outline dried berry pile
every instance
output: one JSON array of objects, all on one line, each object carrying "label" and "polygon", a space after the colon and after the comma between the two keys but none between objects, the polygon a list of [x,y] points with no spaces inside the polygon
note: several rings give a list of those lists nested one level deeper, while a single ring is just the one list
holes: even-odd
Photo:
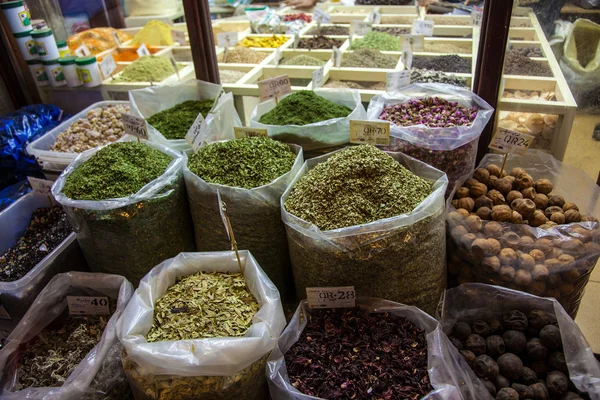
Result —
[{"label": "dried berry pile", "polygon": [[286,366],[291,384],[302,393],[326,399],[398,399],[421,398],[432,390],[427,369],[427,342],[425,338],[425,332],[403,317],[398,317],[385,313],[369,314],[354,307],[343,311],[321,310],[312,311],[307,317],[308,322],[299,339],[285,355]]},{"label": "dried berry pile", "polygon": [[29,225],[23,236],[19,239],[15,245],[5,251],[0,257],[0,281],[5,282],[11,282],[19,279],[23,277],[51,252],[62,243],[67,236],[72,232],[72,228],[68,222],[64,210],[60,207],[56,206],[51,208],[41,208],[34,211],[31,218]]},{"label": "dried berry pile", "polygon": [[330,49],[334,47],[334,46],[339,48],[343,43],[345,39],[335,39],[323,36],[315,36],[310,38],[304,38],[300,39],[297,47],[301,49]]},{"label": "dried berry pile", "polygon": [[504,73],[508,75],[542,76],[552,76],[552,72],[547,62],[540,62],[532,60],[529,57],[522,55],[519,51],[511,50],[506,53],[504,68]]},{"label": "dried berry pile", "polygon": [[470,125],[475,120],[477,113],[477,107],[466,107],[461,105],[457,102],[453,102],[437,97],[430,97],[419,99],[412,99],[405,103],[391,105],[384,108],[378,119],[386,120],[391,122],[398,126],[425,125],[431,128],[441,128]]},{"label": "dried berry pile", "polygon": [[579,393],[569,378],[569,374],[563,351],[560,330],[557,325],[555,316],[542,310],[533,310],[527,315],[519,310],[513,310],[497,319],[485,320],[476,320],[470,323],[458,321],[452,329],[450,339],[476,374],[482,381],[492,396],[499,400],[508,400],[531,399],[535,400],[564,399],[574,400],[588,397],[584,393]]},{"label": "dried berry pile", "polygon": [[312,16],[304,13],[297,13],[295,14],[287,14],[283,16],[283,21],[286,22],[290,22],[298,20],[304,21],[304,22],[308,23],[312,22]]},{"label": "dried berry pile", "polygon": [[445,72],[464,73],[471,73],[471,59],[454,55],[443,55],[445,56],[433,57],[414,57],[412,65],[413,68],[434,70]]}]

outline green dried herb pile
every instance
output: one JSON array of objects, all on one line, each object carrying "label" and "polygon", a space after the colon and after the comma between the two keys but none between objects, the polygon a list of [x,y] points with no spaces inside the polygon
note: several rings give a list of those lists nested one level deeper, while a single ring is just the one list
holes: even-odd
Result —
[{"label": "green dried herb pile", "polygon": [[315,225],[322,230],[328,230],[363,224],[411,212],[415,208],[431,193],[432,184],[424,179],[417,176],[401,165],[389,155],[373,146],[367,144],[348,148],[337,153],[324,162],[317,165],[297,182],[285,203],[286,210],[292,214]]},{"label": "green dried herb pile", "polygon": [[398,60],[388,55],[382,53],[378,50],[366,48],[362,48],[354,51],[352,53],[344,54],[341,63],[341,67],[356,68],[377,68],[394,69],[398,62]]},{"label": "green dried herb pile", "polygon": [[290,171],[297,156],[290,150],[289,146],[266,137],[252,137],[220,142],[216,142],[200,148],[197,152],[191,155],[188,162],[188,169],[207,182],[236,187],[250,189],[268,184],[282,175]]},{"label": "green dried herb pile", "polygon": [[371,31],[362,38],[353,40],[351,45],[351,49],[355,50],[356,49],[366,48],[382,50],[383,51],[400,51],[400,40],[396,37],[388,33],[382,32]]},{"label": "green dried herb pile", "polygon": [[222,337],[236,337],[243,336],[252,324],[252,319],[259,309],[258,303],[252,294],[248,291],[243,275],[239,273],[205,272],[200,272],[181,279],[169,288],[165,294],[155,302],[154,313],[154,323],[146,337],[147,342],[196,339]]},{"label": "green dried herb pile", "polygon": [[311,66],[322,66],[326,64],[326,61],[310,56],[304,55],[300,55],[291,58],[282,60],[280,63],[282,65],[290,65]]},{"label": "green dried herb pile", "polygon": [[184,139],[186,134],[200,113],[205,118],[210,111],[214,103],[213,99],[207,100],[189,100],[155,114],[146,120],[165,137],[170,140],[177,139]]},{"label": "green dried herb pile", "polygon": [[64,194],[73,200],[101,200],[125,197],[136,193],[144,186],[162,175],[172,160],[169,156],[142,143],[132,142],[118,142],[105,147],[98,151],[90,158],[73,171],[66,181],[63,190]]},{"label": "green dried herb pile", "polygon": [[[159,82],[176,73],[175,69],[171,61],[167,58],[156,56],[143,56],[127,66],[122,72],[114,78],[115,81],[124,82]],[[184,66],[182,65],[178,65],[178,69]]]},{"label": "green dried herb pile", "polygon": [[288,96],[279,101],[278,105],[273,109],[262,116],[258,122],[269,125],[299,125],[301,126],[331,119],[347,117],[352,111],[350,108],[336,103],[319,96],[312,91],[299,91]]}]

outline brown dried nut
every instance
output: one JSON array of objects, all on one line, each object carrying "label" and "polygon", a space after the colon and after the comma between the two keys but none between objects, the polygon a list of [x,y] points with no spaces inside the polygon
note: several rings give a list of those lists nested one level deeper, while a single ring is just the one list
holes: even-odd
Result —
[{"label": "brown dried nut", "polygon": [[490,253],[496,255],[500,253],[501,249],[501,245],[499,241],[493,238],[488,238],[487,240],[490,247]]},{"label": "brown dried nut", "polygon": [[511,248],[504,248],[500,251],[499,256],[499,258],[502,265],[516,265],[517,259],[517,255],[515,251]]},{"label": "brown dried nut", "polygon": [[515,283],[518,285],[522,286],[526,286],[530,284],[532,280],[532,276],[530,272],[526,270],[519,270],[516,272],[515,279]]},{"label": "brown dried nut", "polygon": [[470,196],[469,195],[469,191],[470,192],[469,188],[463,186],[458,189],[455,195],[455,199],[459,199]]},{"label": "brown dried nut", "polygon": [[533,200],[537,194],[534,188],[533,187],[529,187],[522,190],[521,193],[523,194],[523,198],[529,199]]},{"label": "brown dried nut", "polygon": [[554,222],[550,221],[548,221],[544,224],[539,226],[538,228],[541,229],[548,230],[556,227],[557,226],[559,225]]},{"label": "brown dried nut", "polygon": [[577,205],[575,203],[571,202],[566,202],[563,206],[563,211],[574,210],[579,211],[579,209]]},{"label": "brown dried nut", "polygon": [[500,270],[500,278],[505,282],[510,282],[514,280],[516,273],[515,269],[513,267],[509,266],[502,266]]},{"label": "brown dried nut", "polygon": [[548,179],[545,179],[541,178],[543,179],[538,179],[535,183],[535,188],[538,193],[544,194],[548,195],[553,189],[553,185],[552,184]]},{"label": "brown dried nut", "polygon": [[512,204],[513,201],[519,198],[523,198],[523,194],[520,192],[516,190],[513,190],[509,192],[506,197],[506,200],[508,204]]},{"label": "brown dried nut", "polygon": [[551,247],[553,248],[547,253],[546,258],[556,258],[561,257],[559,256],[563,254],[562,250],[559,249],[555,247]]},{"label": "brown dried nut", "polygon": [[481,230],[482,226],[482,223],[481,218],[475,215],[471,215],[465,219],[464,223],[467,229],[471,232],[475,233]]},{"label": "brown dried nut", "polygon": [[463,223],[464,218],[461,214],[456,211],[452,211],[447,214],[447,220],[449,224],[453,227],[459,225]]},{"label": "brown dried nut", "polygon": [[545,194],[537,193],[533,199],[534,203],[535,203],[537,208],[542,210],[546,210],[548,202],[548,198]]},{"label": "brown dried nut", "polygon": [[513,186],[509,179],[503,178],[497,180],[494,184],[494,188],[498,191],[504,195],[506,195],[511,191]]},{"label": "brown dried nut", "polygon": [[452,200],[451,203],[452,207],[457,208],[458,208],[458,200],[456,199],[454,200]]},{"label": "brown dried nut", "polygon": [[533,187],[534,183],[533,179],[530,175],[526,173],[522,173],[515,178],[515,183],[518,189],[521,190],[527,188]]},{"label": "brown dried nut", "polygon": [[470,196],[475,199],[486,194],[488,191],[487,186],[484,184],[479,182],[470,186]]},{"label": "brown dried nut", "polygon": [[489,243],[488,243],[487,239],[481,238],[474,240],[471,246],[471,252],[477,257],[482,257],[488,254],[490,249]]},{"label": "brown dried nut", "polygon": [[507,232],[500,238],[500,242],[503,248],[507,248],[508,247],[516,250],[519,246],[520,241],[520,237],[516,232],[510,231],[508,232]]},{"label": "brown dried nut", "polygon": [[503,229],[502,225],[497,222],[489,222],[485,224],[483,228],[483,232],[486,237],[498,238],[502,235],[503,231]]},{"label": "brown dried nut", "polygon": [[534,259],[536,263],[543,263],[545,259],[545,255],[544,254],[541,250],[537,249],[532,249],[529,253]]},{"label": "brown dried nut", "polygon": [[519,247],[522,251],[526,251],[533,247],[534,241],[535,240],[531,237],[527,236],[521,236],[519,243]]},{"label": "brown dried nut", "polygon": [[531,217],[528,218],[529,224],[534,227],[537,227],[546,223],[547,219],[543,212],[540,210],[536,210]]},{"label": "brown dried nut", "polygon": [[458,204],[459,208],[462,208],[466,210],[470,213],[474,208],[474,199],[473,199],[469,197],[465,197],[458,200]]},{"label": "brown dried nut", "polygon": [[513,211],[512,213],[512,217],[510,222],[516,224],[522,224],[523,222],[523,216],[519,213],[517,211]]},{"label": "brown dried nut", "polygon": [[573,292],[574,288],[574,285],[570,283],[566,282],[562,282],[559,284],[559,288],[561,295],[567,295]]},{"label": "brown dried nut", "polygon": [[470,249],[473,242],[473,241],[477,239],[475,235],[471,233],[467,233],[460,238],[460,240],[462,244],[466,249]]},{"label": "brown dried nut", "polygon": [[575,283],[581,276],[580,272],[577,269],[573,268],[572,269],[568,269],[561,272],[561,278],[566,282],[571,283]]},{"label": "brown dried nut", "polygon": [[492,220],[502,222],[509,222],[512,218],[512,211],[510,207],[506,205],[497,205],[492,208]]},{"label": "brown dried nut", "polygon": [[547,278],[549,274],[549,272],[546,266],[542,264],[536,264],[532,272],[532,278],[535,280],[542,280]]},{"label": "brown dried nut", "polygon": [[499,258],[495,256],[487,256],[489,257],[485,257],[482,261],[482,266],[484,273],[491,274],[495,274],[500,270],[501,266],[501,264]]},{"label": "brown dried nut", "polygon": [[488,180],[487,185],[487,186],[489,190],[490,190],[494,189],[494,185],[497,180],[499,179],[497,176],[493,175],[492,174]]},{"label": "brown dried nut", "polygon": [[558,195],[551,195],[550,197],[549,195],[549,200],[548,204],[551,208],[551,206],[556,206],[561,208],[564,206],[565,202],[564,198],[562,196]]},{"label": "brown dried nut", "polygon": [[549,206],[551,207],[547,207],[544,212],[547,218],[550,219],[552,214],[556,213],[557,212],[563,213],[562,207],[556,206]]},{"label": "brown dried nut", "polygon": [[505,175],[502,177],[509,181],[513,185],[513,189],[511,190],[517,190],[517,189],[515,185],[515,177],[510,175]]},{"label": "brown dried nut", "polygon": [[531,293],[538,296],[544,296],[546,292],[546,284],[543,280],[539,279],[541,280],[534,281],[529,285],[529,289],[530,293]]},{"label": "brown dried nut", "polygon": [[477,210],[482,207],[487,207],[491,209],[494,205],[492,200],[483,194],[482,196],[477,197],[475,201],[475,210]]},{"label": "brown dried nut", "polygon": [[495,176],[499,177],[501,172],[501,171],[500,167],[494,164],[490,164],[485,168],[487,169],[491,176]]},{"label": "brown dried nut", "polygon": [[469,178],[464,184],[464,186],[469,188],[473,185],[480,182],[473,178]]},{"label": "brown dried nut", "polygon": [[582,216],[582,222],[598,222],[598,219],[592,216],[586,215],[584,216]]},{"label": "brown dried nut", "polygon": [[476,214],[478,216],[483,220],[491,220],[491,208],[485,207],[481,207],[477,209]]},{"label": "brown dried nut", "polygon": [[583,242],[578,239],[572,238],[561,242],[560,248],[564,250],[564,251],[577,254],[581,254],[584,250],[585,248]]},{"label": "brown dried nut", "polygon": [[487,194],[487,197],[491,199],[492,200],[494,205],[502,205],[506,204],[505,198],[504,195],[497,190],[493,189],[494,190],[490,190]]},{"label": "brown dried nut", "polygon": [[462,225],[458,225],[451,230],[451,236],[456,240],[460,240],[460,238],[468,233],[467,228]]},{"label": "brown dried nut", "polygon": [[535,241],[534,246],[535,248],[540,250],[545,254],[550,251],[552,247],[552,243],[549,239],[545,238],[540,238]]},{"label": "brown dried nut", "polygon": [[456,211],[463,217],[465,218],[469,216],[470,214],[470,212],[463,208],[458,208]]},{"label": "brown dried nut", "polygon": [[535,262],[534,258],[530,255],[525,253],[518,255],[518,264],[521,269],[528,271],[532,271],[535,266]]},{"label": "brown dried nut", "polygon": [[549,258],[545,260],[544,264],[547,268],[549,272],[556,272],[560,267],[560,261],[557,260],[559,259],[553,258]]},{"label": "brown dried nut", "polygon": [[569,209],[569,210],[565,212],[564,217],[565,215],[565,223],[572,223],[579,222],[581,221],[581,217],[580,212],[574,209]]},{"label": "brown dried nut", "polygon": [[547,291],[546,295],[543,297],[551,297],[557,299],[559,299],[561,295],[560,290],[561,289],[555,288],[549,288]]},{"label": "brown dried nut", "polygon": [[475,170],[473,174],[473,178],[477,179],[480,183],[486,184],[490,176],[490,172],[485,168],[479,168]]},{"label": "brown dried nut", "polygon": [[500,175],[500,178],[505,178],[503,177],[509,176],[507,171],[505,170],[503,170]]},{"label": "brown dried nut", "polygon": [[565,215],[561,212],[553,212],[550,217],[550,221],[551,221],[557,224],[564,224],[565,222]]},{"label": "brown dried nut", "polygon": [[518,176],[522,174],[525,174],[526,172],[523,168],[517,167],[513,168],[512,168],[510,172],[510,175],[516,178]]},{"label": "brown dried nut", "polygon": [[512,209],[516,211],[522,215],[524,219],[529,219],[530,215],[531,217],[536,210],[535,203],[530,199],[516,199],[511,205]]}]

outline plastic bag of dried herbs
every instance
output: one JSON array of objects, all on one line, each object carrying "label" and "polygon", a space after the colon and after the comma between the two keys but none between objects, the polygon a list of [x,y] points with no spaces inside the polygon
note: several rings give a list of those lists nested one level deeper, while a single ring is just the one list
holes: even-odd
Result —
[{"label": "plastic bag of dried herbs", "polygon": [[[555,370],[565,374],[579,391],[588,395],[580,397],[569,383],[568,388],[569,393],[563,398],[578,399],[585,398],[600,399],[600,367],[589,344],[575,322],[554,298],[540,297],[506,288],[478,283],[468,283],[446,291],[437,316],[442,325],[444,332],[452,332],[457,320],[472,325],[476,322],[484,326],[495,320],[504,331],[506,353],[516,352],[515,345],[510,343],[506,333],[526,330],[526,336],[522,335],[523,339],[527,338],[529,342],[536,341],[538,334],[547,351],[531,359],[524,356],[526,349],[520,354],[524,364],[532,366],[540,378],[545,377],[546,373]],[[529,364],[535,359],[541,359],[541,365]],[[545,328],[545,325],[558,326],[558,330]],[[531,347],[532,343],[528,343],[529,353],[533,355]],[[548,383],[548,379],[543,379],[538,382]],[[551,398],[563,397],[552,394]]]},{"label": "plastic bag of dried herbs", "polygon": [[448,192],[452,189],[457,179],[474,167],[480,134],[490,120],[494,110],[487,102],[467,89],[446,84],[434,83],[417,83],[406,87],[397,92],[387,93],[373,97],[368,106],[367,115],[369,120],[386,120],[391,122],[391,144],[388,149],[392,151],[399,151],[425,162],[446,173],[449,181]]},{"label": "plastic bag of dried herbs", "polygon": [[600,189],[584,171],[560,162],[550,155],[540,150],[530,150],[523,156],[510,154],[507,159],[504,172],[499,172],[503,162],[503,154],[487,154],[474,172],[464,176],[458,181],[448,201],[447,229],[448,235],[448,278],[450,287],[464,283],[477,282],[503,286],[545,297],[554,297],[564,307],[571,317],[575,318],[585,288],[600,255]]},{"label": "plastic bag of dried herbs", "polygon": [[[133,287],[123,276],[80,272],[70,272],[56,275],[40,293],[34,303],[9,337],[6,346],[0,351],[1,399],[104,399],[108,398],[129,399],[131,394],[120,360],[121,346],[116,337],[117,322],[133,293]],[[75,305],[88,304],[80,308],[74,308],[73,297]]]},{"label": "plastic bag of dried herbs", "polygon": [[[195,399],[250,399],[262,400],[266,398],[267,386],[264,370],[268,354],[274,347],[285,325],[285,319],[278,291],[261,268],[249,251],[241,250],[239,254],[243,268],[246,287],[256,300],[259,308],[245,334],[237,337],[211,337],[199,339],[173,340],[148,342],[147,338],[155,324],[156,316],[155,305],[176,282],[199,272],[210,272],[239,273],[239,266],[234,252],[183,253],[156,266],[141,282],[118,324],[117,334],[124,348],[123,363],[136,399],[188,400]],[[205,335],[198,326],[186,327],[180,325],[181,335]],[[176,307],[171,312],[187,312],[187,306]],[[222,317],[231,322],[234,317],[223,312]]]},{"label": "plastic bag of dried herbs", "polygon": [[[400,153],[382,152],[371,146],[350,147],[306,161],[298,174],[281,199],[282,215],[286,228],[297,298],[304,298],[306,287],[354,286],[358,295],[383,298],[414,305],[432,314],[446,285],[445,218],[444,195],[448,181],[444,173],[422,162]],[[402,212],[367,223],[335,228],[336,224],[321,230],[317,225],[292,214],[286,205],[296,186],[312,169],[343,152],[358,154],[338,159],[322,176],[313,180],[315,188],[304,190],[304,206],[313,215],[326,221],[332,218],[343,220],[359,215],[366,209],[386,209],[386,204],[374,205],[377,201],[396,203],[402,208],[409,208],[413,211]],[[386,174],[393,168],[390,174],[399,167],[393,162],[378,162],[382,157],[372,151],[360,151],[371,148],[400,164],[404,181],[394,181]],[[425,193],[419,193],[423,200],[415,201],[414,180],[427,187]],[[322,203],[334,204],[332,209],[323,211]],[[417,203],[415,207],[408,207],[408,203]],[[382,184],[387,187],[381,191]]]},{"label": "plastic bag of dried herbs", "polygon": [[[288,145],[269,140],[279,146],[288,146],[296,156],[290,170],[268,183],[252,188],[231,186],[207,182],[190,170],[187,156],[184,168],[184,174],[196,240],[197,251],[217,251],[229,249],[231,245],[224,227],[220,214],[217,196],[218,191],[222,201],[225,201],[238,248],[249,249],[258,261],[263,269],[279,290],[283,299],[292,298],[294,292],[289,254],[284,225],[281,219],[280,198],[302,166],[303,161],[302,148],[296,145]],[[259,160],[261,146],[257,145],[245,152],[240,149],[230,149],[232,155],[237,153],[240,158],[249,153],[257,155]],[[240,184],[256,185],[253,180],[262,174],[250,172],[244,177],[240,176]],[[220,162],[214,166],[222,171],[215,173],[222,178],[226,169]],[[227,158],[226,149],[216,152]],[[273,154],[273,150],[269,146],[265,154]],[[253,160],[249,159],[245,167],[249,169]],[[203,167],[206,173],[212,172]],[[258,168],[265,168],[266,164]],[[209,160],[209,156],[203,160]]]},{"label": "plastic bag of dried herbs", "polygon": [[[144,142],[144,144],[173,159],[160,176],[145,185],[137,192],[125,197],[104,199],[96,201],[88,200],[74,200],[65,195],[63,190],[69,178],[77,168],[89,160],[100,150],[117,145],[113,144],[81,153],[63,172],[52,187],[52,193],[58,202],[62,204],[77,235],[78,242],[91,269],[96,272],[112,273],[124,275],[136,286],[141,278],[158,263],[183,251],[194,250],[193,230],[183,176],[182,168],[184,161],[181,153],[158,143]],[[121,186],[133,180],[134,176],[130,175],[129,159],[119,159],[120,167],[115,167],[112,184]],[[113,185],[103,185],[102,190],[109,190]],[[154,163],[154,159],[149,159],[148,163]],[[118,168],[126,172],[120,174]],[[82,182],[82,187],[86,186],[86,182]]]},{"label": "plastic bag of dried herbs", "polygon": [[[363,398],[370,388],[373,398],[400,398],[400,394],[407,398],[418,398],[409,394],[419,393],[419,399],[461,399],[470,400],[486,398],[487,391],[459,354],[442,330],[441,325],[433,318],[417,308],[386,300],[359,297],[356,302],[357,308],[371,315],[379,314],[388,321],[380,326],[377,321],[370,321],[370,325],[362,324],[355,326],[360,315],[353,309],[338,309],[334,311],[322,309],[309,309],[306,300],[301,302],[267,361],[266,372],[272,399],[301,400],[321,398],[303,393],[295,387],[312,386],[330,394],[329,398],[352,398],[358,393],[365,394],[359,397]],[[352,313],[349,318],[340,317],[341,321],[330,315],[316,322],[315,328],[324,326],[324,337],[314,337],[310,341],[303,333],[308,325],[307,317],[318,317],[318,313]],[[314,375],[305,373],[293,382],[289,375],[291,364],[286,365],[286,361],[302,363],[304,356],[312,359]],[[336,368],[326,372],[328,360],[317,360],[322,356],[311,354],[310,343],[319,346],[321,341],[326,342],[325,350],[336,363]],[[392,377],[394,369],[390,366],[397,357],[393,351],[402,351],[404,359],[399,366],[405,368],[410,364],[410,370]],[[346,356],[346,351],[352,352],[355,365],[350,361],[335,360]],[[289,351],[300,341],[304,341],[304,347],[294,352]],[[410,340],[411,349],[401,349],[405,340]],[[348,321],[352,334],[345,330],[344,320]],[[379,376],[387,382],[382,386],[379,382]],[[331,344],[337,336],[340,345]],[[398,317],[405,318],[408,322],[400,320],[391,320]],[[346,382],[340,385],[337,381],[345,378]],[[422,330],[418,336],[414,335],[416,329]],[[394,392],[398,397],[388,397],[396,388]],[[426,348],[426,355],[421,351]]]},{"label": "plastic bag of dried herbs", "polygon": [[[241,126],[241,122],[235,109],[232,94],[223,94],[222,85],[191,79],[185,81],[157,86],[153,86],[130,91],[129,96],[132,114],[145,118],[147,122],[149,140],[160,142],[181,151],[192,149],[185,139],[185,135],[191,127],[197,115],[197,110],[206,110],[202,114],[208,127],[208,134],[230,139],[235,138],[233,126]],[[200,101],[204,103],[189,104],[187,108],[182,108],[181,104],[189,101]],[[157,127],[151,125],[154,120]],[[209,119],[208,110],[212,115]]]}]

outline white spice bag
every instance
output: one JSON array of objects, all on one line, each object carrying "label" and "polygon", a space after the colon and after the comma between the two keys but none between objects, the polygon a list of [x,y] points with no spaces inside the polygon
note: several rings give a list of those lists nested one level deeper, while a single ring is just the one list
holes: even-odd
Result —
[{"label": "white spice bag", "polygon": [[578,390],[588,393],[591,399],[595,400],[600,399],[600,366],[596,360],[593,351],[577,325],[558,301],[549,297],[544,298],[511,289],[478,283],[466,283],[455,288],[447,290],[444,294],[437,318],[441,321],[442,326],[445,331],[449,331],[458,320],[469,322],[476,320],[497,318],[507,312],[518,310],[527,314],[533,310],[540,310],[545,311],[555,316],[561,335],[563,350],[570,378]]},{"label": "white spice bag", "polygon": [[[234,251],[198,253],[183,253],[156,266],[143,278],[118,323],[117,334],[127,354],[124,358],[124,365],[137,400],[144,398],[163,399],[177,398],[175,388],[187,387],[192,391],[196,390],[195,385],[208,385],[201,378],[217,380],[223,384],[215,383],[214,392],[222,391],[222,398],[227,398],[227,389],[235,384],[237,379],[227,378],[245,373],[256,374],[251,387],[247,388],[247,398],[264,399],[264,392],[257,393],[266,386],[264,367],[266,357],[274,347],[285,325],[285,319],[278,291],[248,250],[240,250],[239,254],[244,270],[244,276],[249,290],[259,303],[260,308],[253,319],[253,323],[244,336],[156,342],[148,343],[145,338],[153,324],[155,302],[180,278],[202,271],[240,272]],[[221,381],[215,377],[223,377]]]},{"label": "white spice bag", "polygon": [[[215,103],[210,113],[204,116],[202,124],[207,125],[203,132],[208,132],[209,137],[219,137],[225,139],[234,139],[234,126],[241,126],[241,122],[234,106],[232,93],[223,93],[221,85],[193,79],[183,81],[129,91],[129,96],[132,114],[146,119],[162,111],[173,107],[188,100],[205,100],[216,99]],[[177,139],[169,140],[160,132],[147,122],[149,140],[160,142],[181,151],[188,150],[192,147],[185,139]]]},{"label": "white spice bag", "polygon": [[[251,115],[251,127],[266,128],[268,135],[272,138],[283,142],[301,145],[305,151],[320,149],[347,144],[350,138],[349,134],[350,120],[355,119],[362,120],[366,119],[366,112],[362,104],[359,91],[350,89],[314,89],[315,94],[333,102],[350,108],[352,112],[345,118],[336,118],[306,125],[270,125],[259,123],[260,118],[265,114],[275,108],[276,104],[274,99],[260,103],[256,106]],[[287,94],[278,100],[280,100],[288,96]]]},{"label": "white spice bag", "polygon": [[306,287],[354,286],[358,295],[390,299],[412,305],[432,314],[446,285],[445,216],[444,196],[448,182],[444,173],[403,153],[387,153],[416,175],[433,183],[432,192],[412,212],[366,224],[325,231],[320,230],[317,226],[292,215],[285,209],[285,202],[296,184],[308,171],[318,164],[324,162],[336,152],[307,160],[281,199],[282,218],[286,228],[297,298],[304,298]]},{"label": "white spice bag", "polygon": [[[109,390],[128,390],[119,355],[121,347],[116,336],[116,328],[117,322],[133,293],[133,285],[122,276],[106,274],[78,272],[70,272],[56,275],[40,293],[31,307],[8,338],[7,344],[0,352],[0,371],[4,385],[0,394],[0,399],[82,399],[105,399]],[[18,367],[20,348],[38,335],[41,331],[55,320],[68,312],[67,296],[106,296],[116,301],[116,309],[108,321],[99,343],[86,355],[64,383],[59,387],[41,387],[16,390],[18,382]]]},{"label": "white spice bag", "polygon": [[[486,389],[464,361],[442,330],[441,325],[433,318],[416,307],[380,299],[364,297],[358,297],[356,304],[359,308],[370,313],[388,313],[392,315],[405,318],[414,323],[417,327],[426,331],[428,358],[428,369],[430,382],[434,389],[422,399],[446,399],[450,400],[491,399]],[[277,347],[272,351],[267,363],[266,371],[271,397],[275,400],[318,400],[321,398],[301,393],[290,382],[285,362],[284,355],[299,339],[307,324],[307,320],[304,316],[311,312],[305,299],[299,305],[290,322],[280,337]]]}]

